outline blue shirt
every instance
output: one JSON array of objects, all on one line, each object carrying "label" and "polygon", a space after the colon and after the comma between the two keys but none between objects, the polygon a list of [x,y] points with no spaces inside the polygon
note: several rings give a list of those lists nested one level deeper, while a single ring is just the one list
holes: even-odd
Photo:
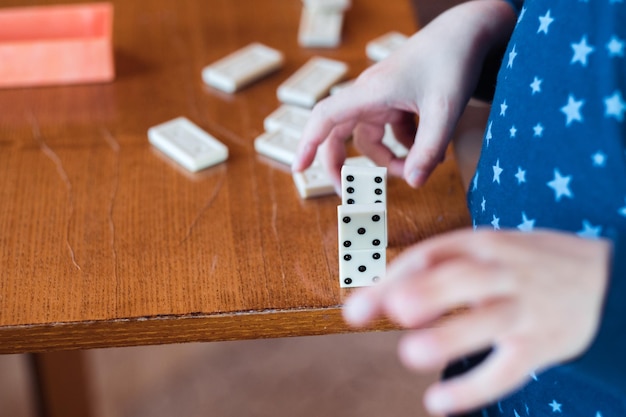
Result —
[{"label": "blue shirt", "polygon": [[518,21],[502,60],[479,163],[468,193],[468,202],[475,226],[529,232],[539,228],[564,230],[589,239],[604,237],[614,241],[613,267],[599,332],[590,348],[581,356],[569,363],[533,376],[526,387],[476,414],[482,416],[626,417],[626,243],[626,168],[626,0],[528,0],[524,2],[510,1],[518,10]]}]

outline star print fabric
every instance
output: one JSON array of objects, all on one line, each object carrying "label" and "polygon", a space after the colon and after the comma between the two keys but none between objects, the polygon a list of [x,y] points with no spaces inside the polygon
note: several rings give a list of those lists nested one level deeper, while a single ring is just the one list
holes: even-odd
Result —
[{"label": "star print fabric", "polygon": [[471,416],[511,416],[626,417],[626,277],[626,164],[626,0],[509,0],[518,13],[517,25],[503,57],[479,163],[468,193],[468,202],[475,228],[510,229],[528,232],[541,228],[565,230],[586,238],[607,237],[615,242],[613,271],[599,334],[590,349],[577,360],[532,376],[527,386],[507,398]]}]

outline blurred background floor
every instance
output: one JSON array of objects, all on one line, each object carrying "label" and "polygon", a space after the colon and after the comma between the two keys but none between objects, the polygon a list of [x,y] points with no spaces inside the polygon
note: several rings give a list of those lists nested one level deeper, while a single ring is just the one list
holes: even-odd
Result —
[{"label": "blurred background floor", "polygon": [[[96,417],[137,417],[256,416],[292,417],[325,416],[361,417],[378,416],[394,417],[399,416],[426,417],[421,398],[426,386],[436,379],[436,375],[418,375],[404,369],[397,359],[396,348],[400,332],[390,332],[228,342],[105,349],[87,351],[92,381],[91,391]],[[29,363],[25,355],[0,355],[0,417],[36,417],[28,371]]]}]

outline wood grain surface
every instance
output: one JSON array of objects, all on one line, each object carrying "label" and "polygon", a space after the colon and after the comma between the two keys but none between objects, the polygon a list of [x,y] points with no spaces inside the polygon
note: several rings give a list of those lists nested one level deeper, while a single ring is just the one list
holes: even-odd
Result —
[{"label": "wood grain surface", "polygon": [[[364,55],[366,42],[392,29],[409,34],[416,30],[410,1],[355,0],[345,19],[342,45],[336,49],[303,49],[297,45],[297,31],[302,4],[301,0],[160,0],[115,1],[114,38],[117,77],[113,83],[75,86],[0,90],[0,353],[322,334],[350,331],[341,320],[340,307],[348,291],[338,288],[336,207],[340,202],[339,196],[300,200],[288,168],[254,153],[253,139],[263,132],[263,118],[278,107],[275,88],[312,56],[324,56],[348,62],[352,78],[371,64]],[[470,224],[456,163],[448,158],[422,190],[412,190],[398,178],[388,180],[389,259],[406,247],[438,233]],[[186,116],[229,146],[229,161],[194,175],[180,169],[147,143],[147,128],[178,116]],[[255,40],[284,51],[287,63],[280,71],[232,96],[204,87],[200,77],[202,67]],[[0,7],[44,3],[1,0]],[[369,330],[392,328],[383,320]]]}]

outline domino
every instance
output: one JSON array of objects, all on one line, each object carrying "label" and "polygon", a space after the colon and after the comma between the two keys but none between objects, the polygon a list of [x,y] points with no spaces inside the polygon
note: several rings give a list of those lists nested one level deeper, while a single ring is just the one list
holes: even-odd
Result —
[{"label": "domino", "polygon": [[376,203],[382,203],[386,208],[386,183],[387,169],[384,167],[365,167],[345,165],[341,169],[342,187],[342,203],[348,205],[354,204],[358,205]]},{"label": "domino", "polygon": [[374,285],[384,278],[386,271],[386,252],[384,248],[381,249],[351,250],[339,250],[339,267],[340,287],[345,288],[371,286]]},{"label": "domino", "polygon": [[338,245],[341,250],[385,249],[387,245],[386,234],[386,208],[379,204],[364,204],[360,205],[339,205],[337,210],[338,220]]},{"label": "domino", "polygon": [[339,10],[340,11],[313,8],[303,7],[300,22],[298,34],[298,42],[301,47],[312,48],[334,48],[340,45],[341,41],[341,34],[343,23],[343,12]]},{"label": "domino", "polygon": [[284,59],[283,54],[279,51],[259,43],[253,43],[229,55],[206,67],[202,71],[202,79],[208,85],[225,92],[232,93],[277,70],[283,65]]},{"label": "domino", "polygon": [[302,135],[306,124],[311,114],[311,110],[291,105],[282,105],[264,119],[264,127],[266,131],[271,132],[278,130],[284,130],[298,137]]},{"label": "domino", "polygon": [[291,165],[295,158],[298,148],[298,143],[300,139],[300,135],[295,135],[285,130],[279,129],[272,131],[263,133],[254,140],[254,147],[256,152],[277,161],[287,165]]},{"label": "domino", "polygon": [[195,172],[224,161],[228,158],[228,148],[222,143],[186,118],[180,117],[153,127],[148,130],[148,136],[149,142],[176,162],[191,172]]},{"label": "domino", "polygon": [[366,54],[369,59],[376,62],[380,61],[386,58],[403,45],[407,40],[409,38],[405,35],[398,32],[392,31],[381,36],[371,41],[366,44]]},{"label": "domino", "polygon": [[353,84],[354,84],[355,80],[353,79],[334,85],[330,90],[330,95],[334,95],[338,93],[340,91],[348,87]]},{"label": "domino", "polygon": [[[333,182],[324,167],[319,163],[314,163],[313,166],[302,172],[293,173],[293,179],[300,197],[304,199],[326,196],[335,194],[335,190]],[[372,167],[376,165],[368,158],[363,156],[346,158],[345,164],[353,166],[368,166]]]},{"label": "domino", "polygon": [[391,125],[387,124],[385,127],[385,131],[384,135],[382,139],[382,144],[388,147],[391,152],[398,158],[403,158],[408,155],[409,151],[403,144],[398,141],[393,132]]},{"label": "domino", "polygon": [[313,9],[333,10],[338,11],[344,11],[348,9],[351,5],[351,0],[303,0],[303,3],[306,8]]},{"label": "domino", "polygon": [[277,92],[278,99],[285,104],[291,104],[308,108],[312,108],[321,98],[328,94],[331,87],[342,79],[348,71],[348,67],[345,63],[338,61],[320,57],[313,57],[309,61],[293,74],[278,87]]}]

